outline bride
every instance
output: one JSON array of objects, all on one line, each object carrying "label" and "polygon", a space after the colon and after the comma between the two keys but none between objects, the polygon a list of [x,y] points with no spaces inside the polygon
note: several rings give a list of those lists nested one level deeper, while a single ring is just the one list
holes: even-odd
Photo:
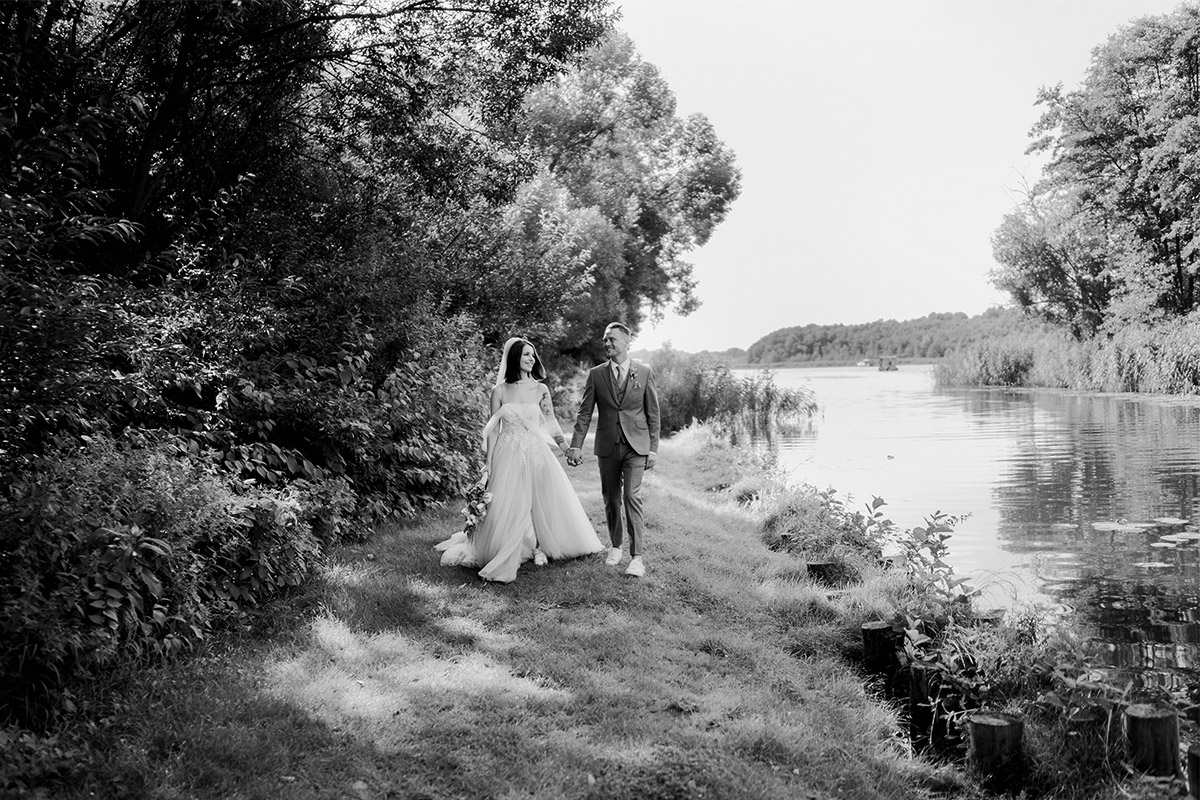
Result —
[{"label": "bride", "polygon": [[560,560],[599,552],[604,549],[566,474],[550,448],[554,442],[565,454],[567,443],[553,413],[549,388],[542,381],[546,373],[532,343],[515,336],[506,342],[491,399],[491,417],[484,430],[486,454],[485,476],[493,499],[480,525],[469,534],[458,533],[435,547],[442,552],[442,565],[480,566],[480,577],[495,582],[513,582],[520,564],[532,558],[540,565],[547,557]]}]

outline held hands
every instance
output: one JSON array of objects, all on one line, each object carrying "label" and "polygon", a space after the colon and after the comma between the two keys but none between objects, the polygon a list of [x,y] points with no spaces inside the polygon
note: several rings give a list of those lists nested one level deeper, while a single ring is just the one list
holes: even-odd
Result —
[{"label": "held hands", "polygon": [[571,447],[566,450],[566,457],[567,463],[571,466],[578,466],[582,461],[582,453],[580,448]]}]

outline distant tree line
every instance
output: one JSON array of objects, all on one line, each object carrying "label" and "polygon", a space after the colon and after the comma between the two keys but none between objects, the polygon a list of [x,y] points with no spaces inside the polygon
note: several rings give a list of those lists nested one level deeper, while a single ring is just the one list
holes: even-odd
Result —
[{"label": "distant tree line", "polygon": [[783,328],[766,335],[751,345],[745,352],[745,363],[752,364],[854,363],[860,360],[875,360],[884,356],[915,359],[937,359],[954,350],[985,340],[999,338],[1038,327],[1017,310],[996,307],[974,317],[963,313],[934,313],[922,318],[904,321],[884,320],[859,324],[808,325]]}]

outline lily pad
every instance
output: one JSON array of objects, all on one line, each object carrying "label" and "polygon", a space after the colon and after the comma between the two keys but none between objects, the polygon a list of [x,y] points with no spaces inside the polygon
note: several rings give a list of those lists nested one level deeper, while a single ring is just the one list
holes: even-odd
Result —
[{"label": "lily pad", "polygon": [[1175,548],[1178,546],[1177,543],[1168,541],[1159,541],[1151,543],[1150,547],[1161,548]]},{"label": "lily pad", "polygon": [[1169,568],[1173,565],[1163,562],[1137,562],[1132,565],[1135,567],[1150,569],[1156,569]]},{"label": "lily pad", "polygon": [[1163,525],[1187,525],[1188,520],[1176,517],[1160,517],[1152,519],[1154,522]]}]

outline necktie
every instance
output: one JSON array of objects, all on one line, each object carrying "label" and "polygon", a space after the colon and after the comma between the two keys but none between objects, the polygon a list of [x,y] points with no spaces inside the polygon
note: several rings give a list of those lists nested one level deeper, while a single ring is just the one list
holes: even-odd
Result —
[{"label": "necktie", "polygon": [[618,403],[622,401],[625,391],[624,368],[618,364],[615,367],[616,382]]}]

